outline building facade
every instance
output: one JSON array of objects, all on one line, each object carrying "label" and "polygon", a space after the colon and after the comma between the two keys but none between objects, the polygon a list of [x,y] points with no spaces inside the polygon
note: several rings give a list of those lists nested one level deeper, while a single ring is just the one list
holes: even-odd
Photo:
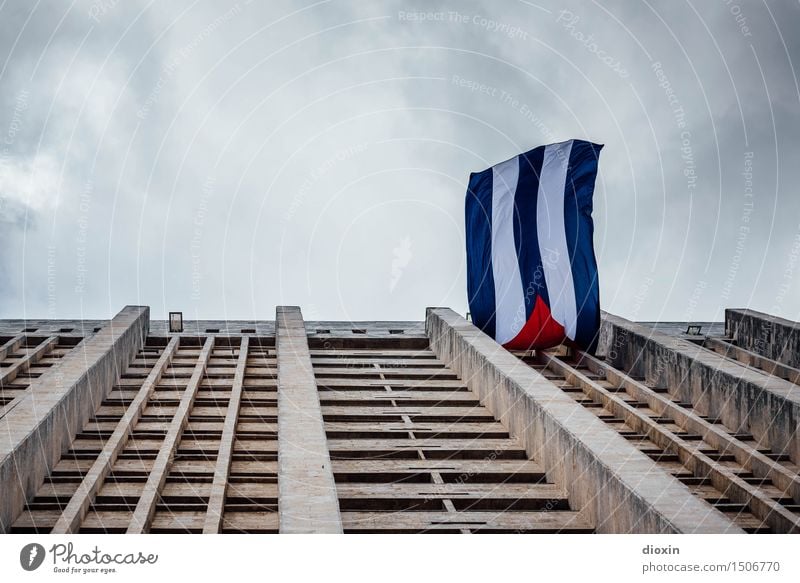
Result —
[{"label": "building facade", "polygon": [[430,308],[420,322],[305,322],[298,307],[278,307],[274,322],[189,321],[173,332],[166,321],[150,321],[148,307],[128,306],[108,321],[0,320],[0,532],[216,533],[341,532],[681,533],[800,532],[800,325],[748,310],[727,310],[725,328],[707,336],[684,327],[645,326],[605,313],[597,356],[567,350],[509,353],[449,308]]}]

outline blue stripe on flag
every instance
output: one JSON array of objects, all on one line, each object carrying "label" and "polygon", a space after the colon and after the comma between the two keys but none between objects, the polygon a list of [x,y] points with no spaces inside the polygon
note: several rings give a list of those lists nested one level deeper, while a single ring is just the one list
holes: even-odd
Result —
[{"label": "blue stripe on flag", "polygon": [[580,140],[575,140],[571,150],[564,197],[564,215],[566,238],[575,290],[575,296],[577,307],[577,327],[575,340],[578,344],[591,352],[595,352],[600,321],[599,296],[599,284],[597,274],[597,264],[593,247],[593,225],[592,216],[594,184],[597,172],[599,153],[603,146]]},{"label": "blue stripe on flag", "polygon": [[536,297],[540,296],[549,307],[549,301],[538,241],[537,218],[537,197],[545,147],[541,146],[518,156],[519,162],[519,176],[515,199],[514,235],[526,308],[526,321],[529,319],[536,303]]},{"label": "blue stripe on flag", "polygon": [[495,289],[492,262],[492,168],[480,172],[471,174],[466,198],[465,209],[467,271],[468,300],[473,323],[491,337],[495,338],[496,320]]}]

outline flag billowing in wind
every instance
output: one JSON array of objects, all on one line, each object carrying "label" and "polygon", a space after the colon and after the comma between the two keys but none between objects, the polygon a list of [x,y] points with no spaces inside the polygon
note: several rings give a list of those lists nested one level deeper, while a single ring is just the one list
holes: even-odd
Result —
[{"label": "flag billowing in wind", "polygon": [[592,352],[596,349],[600,320],[598,273],[593,244],[592,205],[600,145],[579,139],[536,148],[478,173],[471,174],[466,199],[466,235],[469,305],[474,324],[507,348],[518,349],[548,348],[566,342]]}]

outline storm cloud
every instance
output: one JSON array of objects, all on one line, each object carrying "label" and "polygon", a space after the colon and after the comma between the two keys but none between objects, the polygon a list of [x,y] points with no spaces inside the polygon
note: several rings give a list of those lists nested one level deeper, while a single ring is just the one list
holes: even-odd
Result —
[{"label": "storm cloud", "polygon": [[796,66],[800,59],[800,4],[735,0],[671,2],[221,2],[9,1],[0,8],[0,317],[108,317],[126,304],[150,304],[154,318],[179,309],[189,318],[273,318],[275,304],[301,305],[307,319],[423,319],[425,306],[447,306],[466,312],[463,206],[468,175],[540,144],[580,137],[603,144],[594,210],[602,306],[613,313],[639,320],[720,320],[724,307],[750,307],[800,320],[800,163],[800,102]]}]

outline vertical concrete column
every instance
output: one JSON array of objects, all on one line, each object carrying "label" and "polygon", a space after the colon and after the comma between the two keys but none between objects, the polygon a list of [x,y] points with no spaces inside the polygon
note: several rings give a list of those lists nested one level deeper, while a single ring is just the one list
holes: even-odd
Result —
[{"label": "vertical concrete column", "polygon": [[426,328],[432,349],[439,359],[455,370],[488,410],[508,428],[511,434],[521,440],[530,456],[545,467],[547,479],[566,489],[572,507],[586,514],[600,533],[702,533],[743,532],[709,504],[693,495],[686,486],[660,468],[647,456],[533,368],[529,367],[459,315],[447,308],[428,308]]},{"label": "vertical concrete column", "polygon": [[65,356],[59,364],[31,382],[30,388],[17,405],[0,419],[0,532],[7,532],[29,498],[33,496],[76,434],[93,414],[131,360],[142,346],[149,330],[149,308],[145,306],[127,306],[103,328]]},{"label": "vertical concrete column", "polygon": [[312,366],[305,328],[299,307],[281,306],[276,309],[276,335],[278,382],[278,477],[280,533],[342,533],[342,528],[338,500],[318,393]]}]

